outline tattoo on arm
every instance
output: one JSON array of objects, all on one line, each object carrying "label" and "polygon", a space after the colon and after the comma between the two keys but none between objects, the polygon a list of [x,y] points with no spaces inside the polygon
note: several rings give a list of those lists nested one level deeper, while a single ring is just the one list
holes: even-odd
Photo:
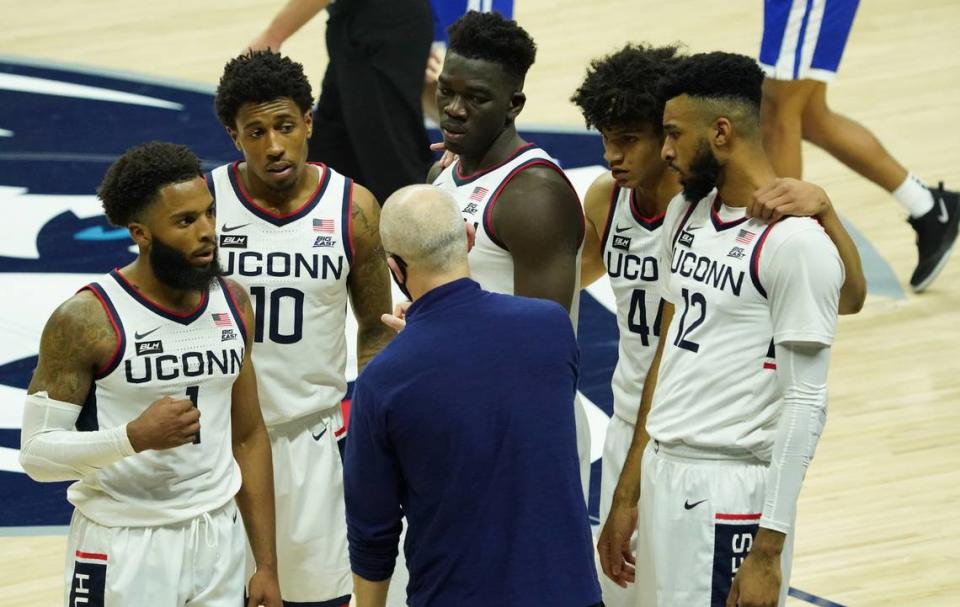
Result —
[{"label": "tattoo on arm", "polygon": [[391,340],[394,333],[380,321],[381,315],[391,311],[392,301],[389,274],[379,233],[379,206],[374,198],[365,190],[358,187],[351,210],[355,248],[355,256],[348,280],[351,302],[358,324],[358,365],[360,369]]},{"label": "tattoo on arm", "polygon": [[92,293],[84,291],[76,295],[62,305],[52,314],[45,327],[41,339],[38,364],[28,389],[28,394],[46,390],[51,398],[79,405],[83,404],[90,390],[96,370],[109,362],[117,343],[117,336],[100,303]]}]

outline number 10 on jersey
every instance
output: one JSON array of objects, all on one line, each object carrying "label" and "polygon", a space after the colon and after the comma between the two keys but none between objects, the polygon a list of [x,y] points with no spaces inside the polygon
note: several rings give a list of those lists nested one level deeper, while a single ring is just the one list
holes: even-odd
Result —
[{"label": "number 10 on jersey", "polygon": [[[268,297],[265,287],[258,286],[249,288],[255,306],[255,342],[260,343],[264,341],[265,323],[268,317],[268,335],[271,342],[282,344],[289,344],[298,342],[302,339],[303,323],[304,293],[297,289],[286,287],[274,289],[270,292]],[[283,319],[286,331],[281,333],[281,319]]]}]

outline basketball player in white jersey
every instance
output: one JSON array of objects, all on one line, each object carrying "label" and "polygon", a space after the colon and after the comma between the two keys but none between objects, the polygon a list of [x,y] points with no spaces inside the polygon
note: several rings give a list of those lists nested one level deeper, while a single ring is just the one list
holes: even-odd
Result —
[{"label": "basketball player in white jersey", "polygon": [[[663,274],[658,262],[664,213],[670,200],[682,189],[676,174],[661,158],[663,101],[658,85],[681,62],[675,46],[657,47],[630,44],[615,53],[592,62],[585,79],[571,100],[580,107],[588,127],[597,128],[602,134],[606,160],[612,171],[597,178],[588,190],[584,203],[587,227],[582,264],[582,285],[589,285],[606,273],[616,298],[619,339],[618,363],[612,379],[614,413],[607,428],[603,449],[600,500],[600,523],[605,522],[619,475],[632,440],[640,404],[643,383],[659,341],[663,303],[658,286]],[[771,197],[765,189],[754,194],[759,208],[769,199],[778,211],[789,204],[792,214],[809,215],[820,213],[827,230],[849,257],[851,268],[840,307],[852,314],[862,305],[865,284],[856,250],[819,187],[789,179],[783,183],[781,195]],[[608,578],[600,576],[606,606],[634,605],[633,588],[622,589]]]},{"label": "basketball player in white jersey", "polygon": [[306,163],[307,144],[312,128],[312,91],[300,64],[269,50],[244,54],[227,63],[214,101],[219,118],[244,159],[215,169],[208,179],[216,198],[221,261],[225,274],[236,279],[250,295],[259,321],[254,332],[253,358],[260,373],[260,400],[273,447],[278,529],[277,538],[280,585],[285,602],[336,607],[349,603],[352,585],[347,549],[341,459],[337,440],[345,435],[341,402],[346,393],[346,321],[348,298],[358,323],[358,363],[361,369],[389,340],[393,333],[378,320],[391,306],[390,284],[378,233],[379,204],[368,190],[321,164]]},{"label": "basketball player in white jersey", "polygon": [[128,228],[140,251],[134,262],[85,287],[55,310],[42,332],[38,365],[31,382],[24,411],[21,463],[32,479],[43,481],[78,480],[68,488],[67,498],[76,508],[70,526],[65,578],[65,604],[116,607],[139,605],[154,607],[237,607],[244,598],[243,560],[248,535],[258,571],[250,581],[248,605],[281,606],[277,582],[270,445],[259,408],[255,372],[249,357],[255,323],[248,298],[234,282],[222,279],[216,257],[214,203],[206,187],[199,161],[186,147],[164,143],[151,143],[130,149],[110,167],[98,192],[110,222]]},{"label": "basketball player in white jersey", "polygon": [[[759,112],[762,72],[752,59],[726,53],[713,53],[687,58],[673,75],[663,118],[665,137],[662,156],[680,175],[684,191],[670,202],[664,221],[660,256],[663,321],[669,328],[660,342],[644,387],[639,421],[599,544],[603,572],[622,586],[636,580],[639,606],[783,605],[788,587],[796,498],[825,420],[827,367],[845,269],[836,248],[817,221],[793,216],[771,224],[745,214],[753,192],[777,179],[760,143]],[[640,519],[635,572],[628,540],[637,522],[638,498]]]},{"label": "basketball player in white jersey", "polygon": [[[476,228],[476,241],[469,254],[471,276],[489,291],[555,300],[569,310],[575,328],[579,301],[579,259],[584,230],[582,208],[571,184],[545,151],[521,139],[514,124],[526,101],[522,90],[525,74],[534,61],[536,48],[532,38],[515,22],[495,13],[469,12],[449,26],[449,48],[438,82],[437,101],[445,149],[459,157],[445,169],[438,164],[429,172],[428,181],[454,194],[465,220]],[[578,399],[576,409],[581,472],[585,496],[589,490],[590,438],[585,413]]]}]

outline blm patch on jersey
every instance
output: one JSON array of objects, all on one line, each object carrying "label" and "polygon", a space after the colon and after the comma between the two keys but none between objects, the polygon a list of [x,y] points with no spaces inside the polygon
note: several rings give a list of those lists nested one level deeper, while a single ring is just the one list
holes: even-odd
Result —
[{"label": "blm patch on jersey", "polygon": [[694,239],[694,235],[687,231],[682,231],[680,235],[678,240],[679,244],[688,247],[688,248],[692,246]]},{"label": "blm patch on jersey", "polygon": [[136,355],[153,354],[158,354],[163,353],[162,341],[158,340],[153,341],[141,342],[136,342]]},{"label": "blm patch on jersey", "polygon": [[247,248],[247,235],[220,235],[220,246],[224,248]]},{"label": "blm patch on jersey", "polygon": [[631,238],[622,236],[614,235],[612,243],[612,247],[628,251],[629,251],[631,243]]}]

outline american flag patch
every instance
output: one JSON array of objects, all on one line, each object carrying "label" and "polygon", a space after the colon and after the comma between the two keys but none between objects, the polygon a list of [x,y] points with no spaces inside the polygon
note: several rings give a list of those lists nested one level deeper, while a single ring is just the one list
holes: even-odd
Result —
[{"label": "american flag patch", "polygon": [[752,241],[756,234],[747,230],[741,229],[738,234],[735,240],[740,243],[744,244],[748,244]]},{"label": "american flag patch", "polygon": [[472,193],[470,194],[469,199],[479,202],[483,200],[484,196],[488,193],[488,189],[481,187],[475,187]]},{"label": "american flag patch", "polygon": [[230,315],[226,313],[213,313],[212,316],[215,326],[222,327],[229,327],[233,325]]},{"label": "american flag patch", "polygon": [[333,219],[313,219],[313,230],[316,232],[333,233],[335,230],[335,223]]}]

